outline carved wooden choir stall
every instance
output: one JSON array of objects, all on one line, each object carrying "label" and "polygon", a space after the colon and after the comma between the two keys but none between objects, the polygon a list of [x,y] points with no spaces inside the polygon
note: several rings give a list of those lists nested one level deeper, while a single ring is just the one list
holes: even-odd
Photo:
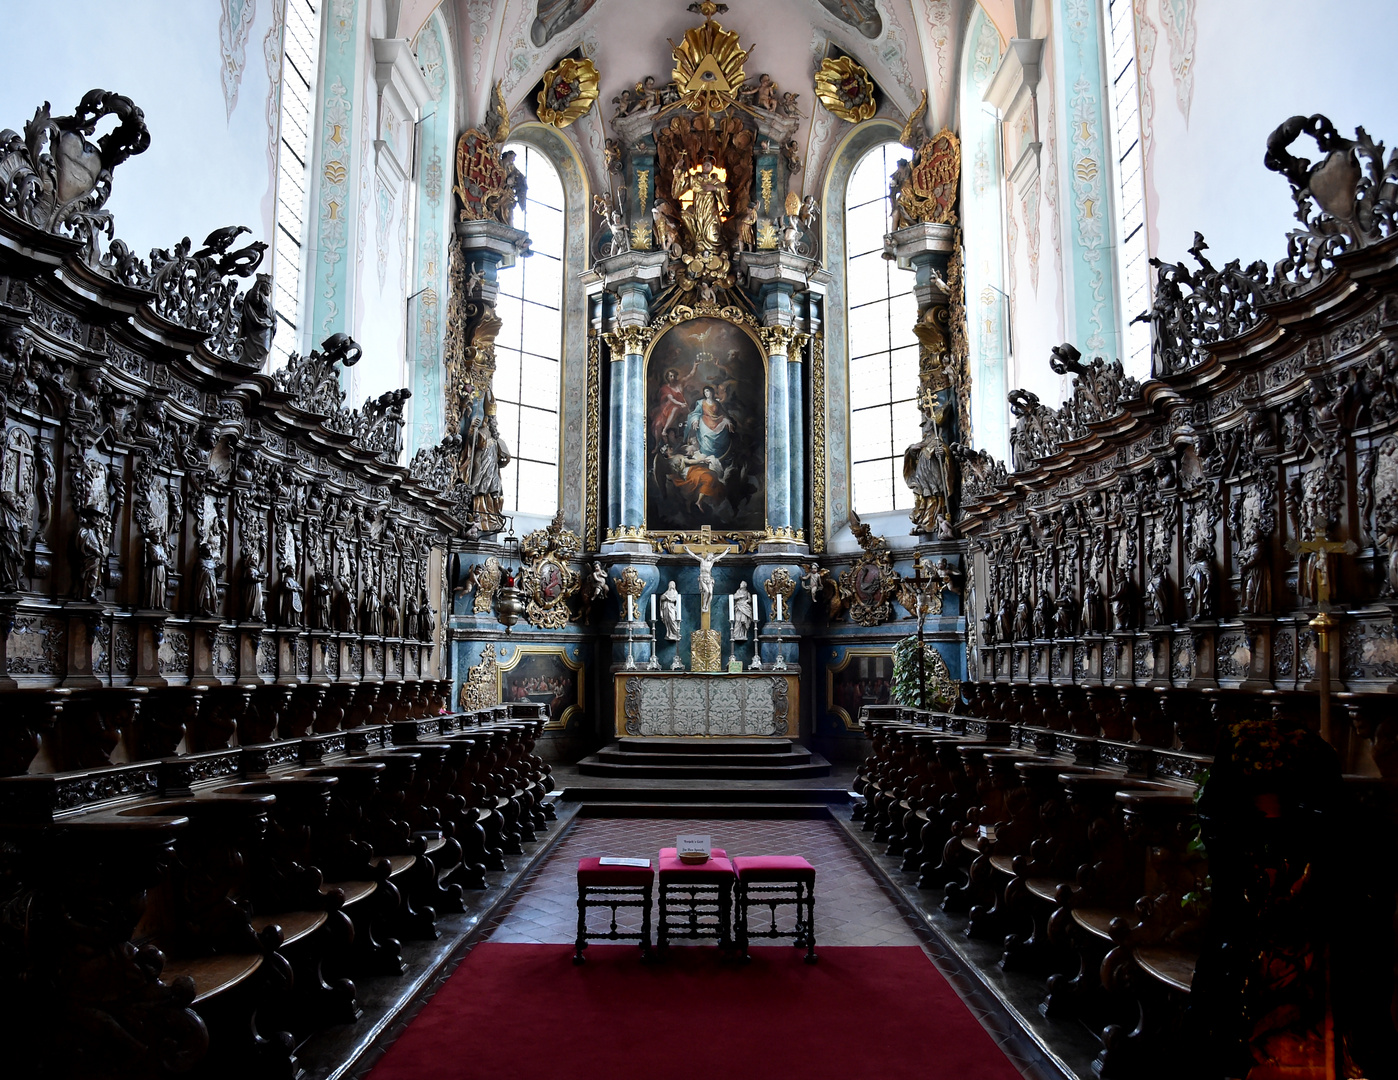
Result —
[{"label": "carved wooden choir stall", "polygon": [[[1393,937],[1398,708],[1398,240],[1394,228],[1398,164],[1360,130],[1349,140],[1321,116],[1288,120],[1268,139],[1267,166],[1289,179],[1301,221],[1278,265],[1213,265],[1196,235],[1193,267],[1159,264],[1153,322],[1155,378],[1138,384],[1115,362],[1087,361],[1069,344],[1054,350],[1053,370],[1074,376],[1069,400],[1056,409],[1014,390],[1011,468],[962,447],[961,520],[971,550],[969,680],[955,715],[892,707],[865,710],[872,754],[860,771],[864,824],[975,937],[1003,943],[1002,968],[1040,977],[1045,1018],[1085,1023],[1101,1036],[1095,1068],[1103,1078],[1193,1075],[1391,1076],[1397,1056]],[[1290,146],[1304,132],[1321,148],[1317,163],[1295,156]]]},{"label": "carved wooden choir stall", "polygon": [[[17,1076],[154,1076],[186,1071],[296,1077],[295,1049],[311,1032],[358,1018],[355,977],[404,973],[401,940],[435,938],[435,913],[461,910],[463,897],[550,820],[548,768],[533,751],[543,721],[536,705],[452,713],[442,637],[442,548],[473,521],[439,454],[400,466],[403,390],[346,409],[338,372],[360,360],[360,347],[342,334],[269,376],[263,370],[274,332],[270,278],[256,272],[265,244],[238,244],[243,228],[218,229],[200,247],[185,239],[142,260],[113,236],[107,201],[118,165],[150,144],[140,109],[119,94],[92,91],[69,117],[40,108],[21,133],[0,130],[0,394],[4,457],[0,496],[0,1011],[7,1026],[6,1068]],[[88,137],[106,116],[117,124],[94,144]]]}]

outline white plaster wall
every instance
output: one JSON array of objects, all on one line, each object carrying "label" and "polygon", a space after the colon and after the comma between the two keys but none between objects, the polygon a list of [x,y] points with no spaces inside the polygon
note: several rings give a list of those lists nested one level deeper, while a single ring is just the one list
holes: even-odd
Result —
[{"label": "white plaster wall", "polygon": [[[1148,80],[1152,106],[1149,202],[1152,253],[1168,260],[1185,259],[1196,228],[1204,234],[1216,265],[1237,256],[1245,263],[1262,257],[1270,264],[1283,256],[1294,209],[1286,180],[1262,167],[1266,137],[1291,114],[1326,113],[1345,136],[1362,124],[1375,140],[1398,146],[1398,98],[1392,93],[1387,64],[1398,49],[1398,7],[1390,0],[1226,0],[1143,0],[1140,7],[1157,36]],[[1177,18],[1187,13],[1194,23],[1193,84],[1187,120],[1171,64],[1171,36],[1165,21],[1165,5]],[[1313,160],[1317,157],[1313,141],[1303,136],[1292,151]]]},{"label": "white plaster wall", "polygon": [[262,50],[273,17],[271,0],[257,0],[245,44],[236,105],[229,115],[221,79],[220,14],[225,5],[213,0],[146,0],[114,4],[106,0],[46,0],[4,4],[5,62],[0,65],[0,127],[20,131],[38,106],[48,99],[54,115],[70,115],[85,92],[97,87],[127,95],[143,110],[151,135],[151,148],[117,168],[109,207],[116,217],[116,234],[143,258],[152,247],[169,248],[187,234],[198,244],[211,230],[230,224],[247,224],[256,239],[270,240],[275,162],[269,151],[268,98],[270,83]]}]

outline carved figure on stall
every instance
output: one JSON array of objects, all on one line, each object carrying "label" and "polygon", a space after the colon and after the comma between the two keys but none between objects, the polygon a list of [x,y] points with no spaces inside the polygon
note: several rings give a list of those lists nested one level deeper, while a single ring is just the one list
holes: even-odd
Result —
[{"label": "carved figure on stall", "polygon": [[1212,613],[1212,598],[1213,586],[1212,553],[1207,544],[1197,543],[1190,549],[1191,560],[1187,569],[1183,589],[1186,603],[1187,617],[1191,622],[1208,618]]},{"label": "carved figure on stall", "polygon": [[1026,641],[1030,639],[1031,629],[1031,608],[1027,596],[1021,596],[1016,607],[1013,626],[1013,635],[1011,640],[1020,641]]},{"label": "carved figure on stall", "polygon": [[294,566],[285,563],[278,569],[281,575],[279,599],[279,624],[286,627],[298,627],[302,624],[304,606],[303,589]]},{"label": "carved figure on stall", "polygon": [[418,605],[420,640],[430,642],[434,640],[436,627],[435,615],[426,589],[424,588]]},{"label": "carved figure on stall", "polygon": [[197,614],[205,616],[214,616],[218,614],[218,574],[224,567],[223,555],[227,539],[227,527],[223,516],[215,505],[205,519],[198,531],[197,546],[197,565],[195,578],[193,607]]},{"label": "carved figure on stall", "polygon": [[1008,643],[1015,640],[1014,628],[1015,624],[1012,612],[1012,602],[1007,594],[1001,597],[997,612],[998,638],[1001,642]]},{"label": "carved figure on stall", "polygon": [[322,568],[313,573],[311,588],[311,608],[313,629],[332,630],[332,611],[333,585],[326,570]]},{"label": "carved figure on stall", "polygon": [[1132,599],[1132,585],[1124,565],[1118,563],[1114,568],[1112,578],[1112,588],[1106,598],[1110,604],[1113,632],[1124,632],[1134,629],[1134,620]]},{"label": "carved figure on stall", "polygon": [[734,614],[730,634],[731,641],[747,641],[752,631],[753,621],[753,596],[746,581],[740,581],[733,595]]},{"label": "carved figure on stall", "polygon": [[49,445],[45,440],[39,440],[36,445],[34,466],[37,485],[38,512],[37,523],[38,531],[42,534],[50,524],[54,502],[55,482],[55,468]]},{"label": "carved figure on stall", "polygon": [[399,605],[394,591],[390,589],[385,592],[382,608],[383,629],[385,637],[396,638],[402,636],[402,620]]},{"label": "carved figure on stall", "polygon": [[11,592],[19,590],[23,585],[25,554],[29,537],[28,512],[17,493],[9,490],[0,491],[0,591]]},{"label": "carved figure on stall", "polygon": [[1055,621],[1056,634],[1060,638],[1072,638],[1077,636],[1078,630],[1078,614],[1072,586],[1070,584],[1064,586],[1056,604]]},{"label": "carved figure on stall", "polygon": [[270,274],[258,273],[253,286],[248,290],[243,299],[238,344],[238,359],[246,365],[261,367],[269,357],[276,330],[272,278]]},{"label": "carved figure on stall", "polygon": [[263,622],[265,617],[264,584],[268,574],[262,564],[262,553],[259,549],[255,553],[243,555],[243,618],[250,622]]},{"label": "carved figure on stall", "polygon": [[1169,600],[1168,589],[1169,581],[1165,560],[1160,557],[1153,557],[1149,563],[1150,573],[1147,582],[1146,594],[1147,606],[1151,620],[1151,625],[1166,625],[1169,621]]},{"label": "carved figure on stall", "polygon": [[1241,577],[1241,589],[1240,608],[1242,613],[1253,615],[1270,614],[1272,606],[1270,562],[1266,548],[1266,537],[1254,522],[1248,529],[1244,543],[1238,553],[1237,560]]},{"label": "carved figure on stall", "polygon": [[1096,635],[1103,633],[1102,595],[1096,574],[1088,574],[1083,588],[1082,621],[1083,634]]},{"label": "carved figure on stall", "polygon": [[1048,589],[1041,587],[1038,592],[1038,596],[1033,612],[1033,630],[1035,638],[1039,640],[1046,640],[1053,637],[1054,623],[1054,601]]},{"label": "carved figure on stall", "polygon": [[678,641],[680,637],[681,607],[681,599],[674,580],[670,580],[666,591],[659,596],[658,603],[658,613],[660,622],[664,628],[666,641]]},{"label": "carved figure on stall", "polygon": [[382,613],[377,589],[373,587],[372,581],[366,581],[360,606],[361,632],[367,635],[381,636],[383,631]]}]

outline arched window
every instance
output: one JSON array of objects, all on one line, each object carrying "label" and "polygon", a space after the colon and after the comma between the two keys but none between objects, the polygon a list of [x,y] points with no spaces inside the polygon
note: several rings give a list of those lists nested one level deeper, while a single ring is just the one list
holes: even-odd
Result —
[{"label": "arched window", "polygon": [[307,240],[305,221],[311,147],[310,140],[319,53],[321,0],[286,0],[280,90],[276,223],[274,234],[274,307],[278,326],[271,360],[276,367],[284,365],[289,353],[301,349],[302,327],[300,299]]},{"label": "arched window", "polygon": [[505,473],[505,512],[552,517],[558,509],[560,373],[562,349],[562,272],[565,234],[564,195],[558,173],[546,155],[532,146],[515,143],[504,148],[516,152],[515,164],[526,174],[527,200],[515,215],[515,226],[528,232],[533,254],[499,274],[499,295],[495,309],[503,324],[496,340],[496,371],[493,384],[500,435],[514,456],[515,467]]},{"label": "arched window", "polygon": [[1115,161],[1117,223],[1119,240],[1118,266],[1122,303],[1124,365],[1128,373],[1143,378],[1150,374],[1150,325],[1131,321],[1151,307],[1150,269],[1148,260],[1142,141],[1135,21],[1131,0],[1105,0],[1110,54],[1109,68],[1113,150]]},{"label": "arched window", "polygon": [[901,481],[902,450],[920,439],[918,406],[918,343],[912,331],[918,315],[913,289],[915,276],[883,258],[883,238],[889,230],[889,180],[902,149],[896,141],[871,148],[854,169],[846,188],[845,219],[846,228],[852,499],[854,509],[861,514],[912,509],[913,493]]}]

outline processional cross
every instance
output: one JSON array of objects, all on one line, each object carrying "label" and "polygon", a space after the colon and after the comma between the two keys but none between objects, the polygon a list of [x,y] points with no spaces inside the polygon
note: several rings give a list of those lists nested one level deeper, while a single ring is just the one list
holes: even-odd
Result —
[{"label": "processional cross", "polygon": [[[1331,559],[1336,555],[1356,553],[1357,547],[1353,540],[1333,541],[1328,539],[1323,530],[1318,530],[1316,535],[1312,540],[1288,543],[1288,549],[1293,553],[1314,558],[1309,572],[1313,574],[1314,592],[1317,614],[1308,624],[1317,634],[1317,667],[1320,702],[1320,736],[1333,746],[1330,707],[1330,669],[1331,633],[1340,623],[1329,613],[1332,594]],[[1303,579],[1308,568],[1302,567]]]}]

